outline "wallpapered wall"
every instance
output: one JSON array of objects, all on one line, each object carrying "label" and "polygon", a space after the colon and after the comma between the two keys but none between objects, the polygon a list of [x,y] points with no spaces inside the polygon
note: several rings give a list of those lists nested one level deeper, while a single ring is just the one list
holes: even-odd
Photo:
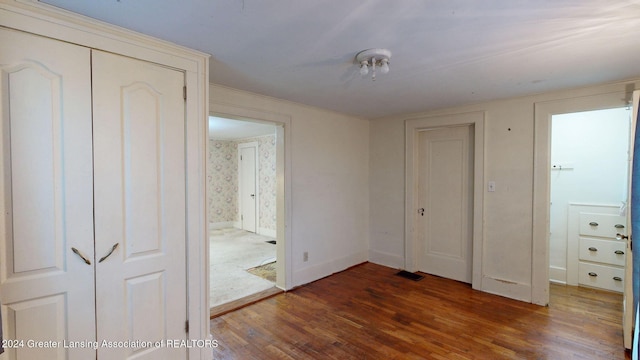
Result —
[{"label": "wallpapered wall", "polygon": [[238,191],[238,143],[257,142],[258,180],[259,186],[258,199],[259,215],[257,227],[275,231],[276,227],[276,156],[275,135],[268,135],[259,137],[243,139],[235,141],[231,140],[209,140],[209,171],[208,175],[209,197],[208,202],[210,223],[232,222],[239,222]]}]

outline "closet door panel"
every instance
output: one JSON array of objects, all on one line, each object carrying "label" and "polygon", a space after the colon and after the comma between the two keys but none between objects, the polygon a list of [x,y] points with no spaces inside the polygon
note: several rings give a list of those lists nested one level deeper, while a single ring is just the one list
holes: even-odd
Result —
[{"label": "closet door panel", "polygon": [[[14,358],[19,359],[66,359],[65,339],[61,338],[52,338],[52,334],[64,334],[67,323],[66,318],[68,315],[65,309],[66,298],[62,295],[52,295],[47,297],[24,301],[12,304],[8,306],[8,312],[9,318],[15,322],[15,339],[39,339],[39,341],[43,341],[42,345],[36,346],[28,346],[28,340],[25,341],[24,345],[16,348]],[[33,324],[39,324],[38,327],[29,326]],[[55,343],[56,347],[48,345]]]},{"label": "closet door panel", "polygon": [[0,29],[0,115],[1,151],[0,188],[0,299],[5,339],[52,342],[61,346],[55,349],[39,346],[9,349],[0,359],[87,359],[95,356],[95,350],[63,348],[66,341],[95,341],[94,267],[86,263],[72,248],[93,264],[93,231],[90,52],[85,48],[12,30]]},{"label": "closet door panel", "polygon": [[186,348],[155,347],[157,341],[186,339],[185,324],[187,318],[186,303],[186,278],[185,247],[186,243],[185,160],[185,113],[183,93],[184,73],[153,64],[98,51],[93,51],[93,76],[96,250],[98,259],[106,258],[96,266],[96,279],[98,340],[123,341],[133,345],[127,348],[98,348],[99,359],[177,359],[186,357]]},{"label": "closet door panel", "polygon": [[128,223],[124,224],[125,233],[123,239],[126,259],[149,255],[154,252],[162,251],[161,236],[162,204],[161,182],[162,178],[160,158],[162,142],[161,133],[164,125],[160,110],[163,95],[147,83],[136,83],[121,88],[122,94],[123,165],[124,217]]}]

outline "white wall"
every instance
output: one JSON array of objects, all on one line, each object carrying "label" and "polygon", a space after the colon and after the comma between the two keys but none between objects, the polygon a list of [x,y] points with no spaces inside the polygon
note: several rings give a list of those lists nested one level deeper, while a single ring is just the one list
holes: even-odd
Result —
[{"label": "white wall", "polygon": [[[370,253],[371,261],[394,267],[402,267],[404,258],[404,207],[405,147],[404,128],[406,120],[477,111],[485,111],[485,181],[483,205],[484,213],[484,227],[482,255],[481,283],[478,287],[483,290],[526,301],[531,301],[534,269],[533,209],[534,141],[534,109],[536,104],[554,101],[563,101],[595,95],[622,92],[621,103],[630,89],[638,88],[638,83],[630,82],[610,84],[489,102],[426,112],[371,120],[370,128],[370,186],[371,190]],[[486,183],[489,179],[496,182],[496,192],[486,193]],[[545,243],[546,238],[535,239],[536,244]],[[548,264],[543,271],[548,271]]]},{"label": "white wall", "polygon": [[[291,191],[291,259],[293,286],[304,284],[366,260],[401,269],[404,264],[405,120],[478,111],[485,111],[485,185],[488,180],[496,181],[496,192],[488,193],[483,189],[484,224],[480,289],[520,300],[532,301],[534,261],[540,255],[533,253],[534,244],[544,243],[548,238],[534,239],[534,122],[536,105],[550,103],[570,103],[574,100],[621,92],[622,96],[615,96],[620,102],[632,88],[639,88],[638,83],[630,81],[470,105],[368,121],[316,108],[214,85],[210,86],[211,112],[229,105],[245,109],[253,114],[266,113],[290,117]],[[309,262],[302,262],[302,254],[309,251]],[[543,268],[548,271],[548,262]]]},{"label": "white wall", "polygon": [[552,119],[551,158],[552,169],[550,173],[551,189],[549,257],[551,281],[566,283],[568,222],[568,203],[619,205],[626,199],[628,148],[629,144],[630,110],[626,108],[618,108],[585,112],[554,115]]},{"label": "white wall", "polygon": [[[291,223],[287,225],[292,235],[286,240],[291,246],[291,258],[286,260],[291,264],[292,287],[310,282],[368,260],[369,212],[369,121],[303,105],[211,84],[210,89],[210,112],[215,113],[230,106],[252,112],[258,119],[260,113],[289,117],[291,122],[288,143],[290,147],[286,152],[291,155],[290,213]],[[309,258],[307,262],[303,261],[303,252],[308,252]]]}]

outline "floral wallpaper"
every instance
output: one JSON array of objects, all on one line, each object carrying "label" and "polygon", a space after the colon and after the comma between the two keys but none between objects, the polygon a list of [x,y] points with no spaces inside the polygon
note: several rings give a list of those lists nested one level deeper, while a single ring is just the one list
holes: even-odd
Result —
[{"label": "floral wallpaper", "polygon": [[237,157],[238,143],[258,142],[257,154],[259,190],[258,197],[259,215],[257,227],[276,231],[276,142],[275,135],[264,136],[233,141],[225,140],[210,140],[209,153],[209,172],[208,176],[209,196],[209,223],[239,221],[238,206],[238,161]]},{"label": "floral wallpaper", "polygon": [[237,200],[238,194],[238,172],[237,145],[236,141],[218,140],[209,139],[209,167],[207,176],[207,180],[209,189],[208,203],[209,209],[209,222],[211,223],[236,221],[238,210]]}]

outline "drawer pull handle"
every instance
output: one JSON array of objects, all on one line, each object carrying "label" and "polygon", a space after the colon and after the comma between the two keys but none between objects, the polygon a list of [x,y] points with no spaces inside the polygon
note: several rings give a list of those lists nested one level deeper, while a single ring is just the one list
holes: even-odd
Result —
[{"label": "drawer pull handle", "polygon": [[592,226],[597,226],[600,225],[596,222],[589,222],[589,225]]},{"label": "drawer pull handle", "polygon": [[621,229],[625,227],[625,226],[621,224],[617,224],[613,226],[616,228]]},{"label": "drawer pull handle", "polygon": [[594,252],[598,251],[598,249],[594,247],[589,247],[588,250]]},{"label": "drawer pull handle", "polygon": [[589,272],[588,275],[592,277],[596,277],[598,276],[597,273],[593,272]]},{"label": "drawer pull handle", "polygon": [[614,275],[613,280],[618,281],[622,281],[622,278],[617,276],[615,276]]},{"label": "drawer pull handle", "polygon": [[623,255],[624,253],[624,251],[620,250],[616,250],[614,253],[618,255]]}]

